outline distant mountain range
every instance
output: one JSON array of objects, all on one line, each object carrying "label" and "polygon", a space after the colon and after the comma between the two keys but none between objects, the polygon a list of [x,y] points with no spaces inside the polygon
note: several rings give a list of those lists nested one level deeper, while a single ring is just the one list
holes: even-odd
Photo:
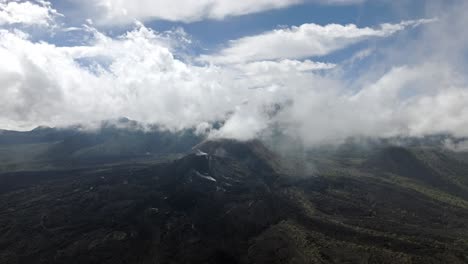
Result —
[{"label": "distant mountain range", "polygon": [[195,145],[202,141],[204,137],[195,134],[193,130],[187,130],[172,132],[155,126],[146,131],[135,122],[127,119],[120,119],[115,122],[103,122],[99,128],[94,130],[83,129],[78,126],[58,129],[45,127],[40,127],[28,132],[6,131],[0,131],[0,171],[31,169],[38,169],[45,166],[49,168],[54,167],[65,167],[116,162],[135,159],[141,160],[152,159],[173,154],[179,154],[188,151]]}]

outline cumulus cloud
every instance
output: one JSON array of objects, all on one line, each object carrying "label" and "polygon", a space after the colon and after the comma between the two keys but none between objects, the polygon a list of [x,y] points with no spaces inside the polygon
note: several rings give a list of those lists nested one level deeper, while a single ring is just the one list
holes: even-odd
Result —
[{"label": "cumulus cloud", "polygon": [[17,25],[19,24],[27,26],[49,26],[53,23],[54,17],[60,15],[56,10],[51,7],[51,3],[47,1],[10,1],[2,0],[0,3],[0,25]]},{"label": "cumulus cloud", "polygon": [[[180,33],[162,34],[138,24],[135,29],[117,37],[112,38],[92,28],[85,29],[93,35],[90,42],[82,46],[60,47],[44,42],[35,42],[19,30],[0,30],[0,54],[3,60],[0,66],[0,77],[3,84],[0,102],[0,124],[2,128],[27,129],[39,125],[67,125],[75,123],[85,123],[123,116],[149,123],[158,123],[170,129],[180,129],[232,118],[234,121],[240,113],[249,114],[252,125],[246,126],[242,138],[251,137],[266,126],[264,109],[277,101],[282,103],[287,97],[287,86],[296,78],[302,80],[314,70],[330,68],[335,65],[306,61],[302,62],[287,60],[276,62],[258,62],[230,67],[198,66],[176,59],[172,50],[174,39],[180,39]],[[226,127],[236,131],[230,122]]]},{"label": "cumulus cloud", "polygon": [[91,12],[96,20],[101,24],[124,24],[131,23],[135,20],[146,21],[155,19],[173,21],[192,22],[207,19],[214,19],[219,20],[228,17],[250,14],[270,10],[283,8],[303,3],[336,4],[340,5],[361,3],[365,0],[262,0],[252,1],[240,0],[236,1],[228,0],[201,0],[197,1],[189,0],[161,0],[157,1],[145,0],[140,0],[136,6],[132,1],[109,0],[76,0],[77,4],[83,8]]},{"label": "cumulus cloud", "polygon": [[408,27],[412,27],[426,23],[433,22],[433,19],[421,19],[423,20],[406,21],[396,24],[382,24],[377,28],[372,28],[368,27],[360,28],[353,24],[344,25],[336,24],[329,24],[324,26],[315,24],[305,24],[288,28],[270,31],[257,35],[245,37],[231,41],[228,47],[221,50],[217,54],[204,55],[200,57],[200,60],[215,63],[235,63],[262,60],[289,59],[299,59],[317,56],[323,56],[348,46],[370,38],[389,36]]},{"label": "cumulus cloud", "polygon": [[143,26],[139,27],[117,38],[110,38],[98,32],[89,45],[77,47],[60,47],[42,42],[34,42],[15,32],[4,30],[0,31],[0,53],[3,59],[0,74],[3,83],[0,107],[2,127],[9,126],[31,126],[40,123],[52,125],[63,125],[75,122],[86,122],[118,116],[125,116],[146,122],[160,123],[171,128],[192,126],[206,120],[221,119],[225,111],[239,100],[237,96],[228,92],[228,88],[221,85],[225,74],[218,69],[190,66],[175,58],[168,48],[164,38]]}]

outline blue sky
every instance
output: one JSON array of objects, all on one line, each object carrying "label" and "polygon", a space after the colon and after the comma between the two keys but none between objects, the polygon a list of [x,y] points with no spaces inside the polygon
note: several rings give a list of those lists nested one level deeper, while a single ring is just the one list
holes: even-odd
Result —
[{"label": "blue sky", "polygon": [[[384,3],[365,3],[357,5],[348,5],[328,6],[316,4],[305,4],[278,10],[273,10],[260,13],[233,17],[223,20],[214,20],[202,21],[194,23],[174,23],[161,21],[157,21],[147,24],[153,28],[166,30],[178,26],[183,27],[190,34],[204,45],[211,47],[222,44],[228,40],[238,38],[243,36],[256,34],[283,26],[290,26],[294,25],[298,26],[305,23],[313,23],[324,25],[332,23],[345,24],[351,23],[360,26],[371,26],[385,22],[398,22],[403,19],[400,14],[392,10],[392,6]],[[413,9],[413,14],[406,15],[404,19],[416,19],[423,16],[417,9]]]},{"label": "blue sky", "polygon": [[[207,19],[192,22],[176,21],[168,21],[163,19],[155,18],[144,21],[146,26],[157,31],[165,31],[177,28],[183,28],[191,37],[193,41],[192,50],[200,53],[217,49],[221,47],[227,42],[244,36],[253,35],[281,27],[298,26],[307,23],[313,23],[323,25],[334,23],[341,24],[355,24],[360,27],[371,27],[383,23],[397,23],[403,20],[410,20],[427,18],[425,7],[426,0],[414,1],[403,1],[399,4],[395,5],[394,1],[376,0],[378,1],[366,1],[357,4],[331,5],[310,2],[262,12],[237,16],[229,16],[223,19]],[[85,22],[86,16],[82,14],[77,14],[76,5],[71,1],[52,0],[52,6],[62,13],[71,14],[59,19],[67,25],[79,27]],[[105,25],[100,28],[111,35],[120,35],[132,26],[125,25]],[[67,45],[71,37],[58,35],[53,41],[60,45]],[[338,54],[337,59],[343,57]]]},{"label": "blue sky", "polygon": [[[2,84],[0,102],[0,128],[27,130],[39,125],[64,126],[80,123],[91,129],[97,128],[102,120],[116,119],[123,116],[148,124],[157,124],[170,130],[194,128],[200,133],[216,137],[251,139],[264,134],[273,126],[284,128],[284,132],[309,144],[343,140],[351,136],[383,137],[401,135],[418,136],[437,133],[448,133],[458,136],[468,136],[468,79],[466,75],[468,47],[467,16],[463,11],[468,9],[467,1],[407,0],[237,0],[149,0],[129,1],[107,0],[0,0],[0,80]],[[212,125],[223,120],[221,129]],[[279,104],[281,111],[271,113]]]},{"label": "blue sky", "polygon": [[[397,23],[401,21],[428,18],[427,9],[427,1],[401,1],[396,5],[394,1],[379,0],[375,1],[365,1],[354,4],[328,4],[309,2],[293,5],[278,9],[269,10],[236,16],[228,16],[222,19],[202,19],[198,21],[168,21],[157,17],[141,20],[147,27],[160,32],[173,30],[181,27],[188,35],[193,42],[183,51],[194,56],[202,54],[215,52],[225,47],[230,40],[234,40],[242,37],[259,34],[282,27],[298,26],[309,23],[324,25],[336,23],[344,25],[349,24],[354,24],[359,27],[375,27],[382,23]],[[376,48],[383,47],[401,39],[418,33],[418,27],[404,32],[399,33],[384,39],[371,39],[340,49],[335,52],[321,56],[316,60],[332,63],[338,63],[345,60],[360,50],[368,48]],[[51,0],[52,7],[66,16],[56,18],[58,22],[70,27],[81,27],[87,18],[94,18],[86,16],[85,10],[72,0],[64,1]],[[51,35],[39,33],[38,39],[43,39],[60,46],[71,46],[79,44],[86,39],[78,31],[63,33],[58,31]],[[94,25],[100,30],[111,36],[118,36],[133,28],[132,22],[131,23],[117,24]],[[365,61],[361,61],[358,67],[354,67],[347,72],[348,78],[354,79],[360,71],[365,71],[370,65]],[[314,57],[308,57],[305,59],[314,59]],[[378,52],[372,55],[377,56]],[[133,19],[141,19],[137,17]]]}]

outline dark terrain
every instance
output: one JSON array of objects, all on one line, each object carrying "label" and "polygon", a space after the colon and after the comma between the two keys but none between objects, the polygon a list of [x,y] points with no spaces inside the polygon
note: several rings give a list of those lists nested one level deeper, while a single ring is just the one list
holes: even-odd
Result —
[{"label": "dark terrain", "polygon": [[468,263],[468,157],[466,153],[450,151],[434,144],[408,144],[404,147],[387,144],[378,144],[371,148],[360,148],[352,144],[329,150],[308,151],[299,161],[292,155],[280,156],[273,153],[259,141],[239,142],[231,140],[206,141],[189,131],[173,133],[156,130],[148,133],[108,125],[96,133],[78,132],[74,129],[62,130],[42,128],[27,132],[2,131],[0,138],[0,263],[288,263]]}]

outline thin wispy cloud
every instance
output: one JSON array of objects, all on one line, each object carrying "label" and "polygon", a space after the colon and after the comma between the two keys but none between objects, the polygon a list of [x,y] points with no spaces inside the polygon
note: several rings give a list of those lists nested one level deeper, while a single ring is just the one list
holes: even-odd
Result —
[{"label": "thin wispy cloud", "polygon": [[145,0],[141,0],[136,4],[130,1],[108,0],[75,0],[77,5],[89,14],[92,14],[94,19],[101,24],[125,24],[132,23],[136,20],[144,21],[158,19],[156,20],[179,21],[187,23],[208,19],[219,20],[229,17],[238,16],[257,13],[270,10],[275,10],[306,3],[317,3],[327,5],[349,5],[365,2],[362,0],[266,0],[248,1],[242,0],[238,1],[226,0],[202,0],[198,1],[186,0],[161,0],[157,1]]},{"label": "thin wispy cloud", "polygon": [[353,44],[372,38],[380,38],[387,37],[405,29],[427,23],[434,22],[434,19],[421,19],[423,20],[405,21],[395,24],[381,24],[379,27],[373,28],[368,27],[360,28],[353,24],[344,25],[336,24],[331,24],[323,26],[315,24],[305,24],[284,29],[278,29],[257,35],[245,37],[231,41],[227,47],[214,54],[206,55],[201,56],[200,60],[215,63],[233,63],[263,60],[286,59],[300,59],[317,56],[324,56]]}]

